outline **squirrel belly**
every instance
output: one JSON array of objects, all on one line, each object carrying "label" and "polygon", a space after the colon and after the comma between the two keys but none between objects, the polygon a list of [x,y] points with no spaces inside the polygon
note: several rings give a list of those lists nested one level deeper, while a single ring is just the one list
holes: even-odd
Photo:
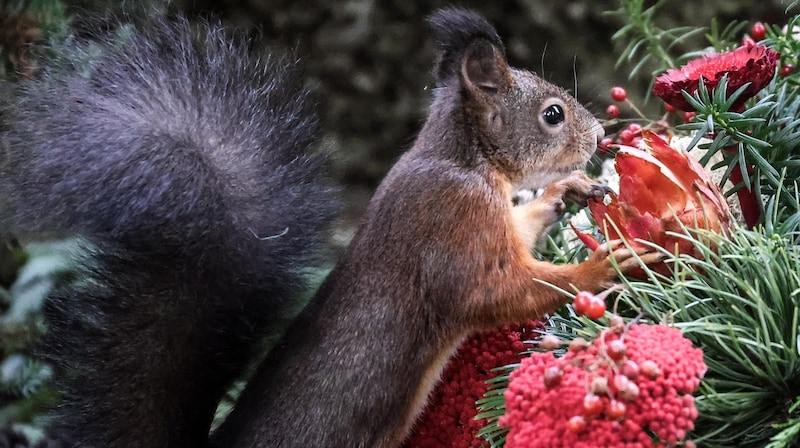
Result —
[{"label": "squirrel belly", "polygon": [[0,144],[0,228],[22,239],[77,236],[84,242],[80,271],[58,288],[46,303],[47,332],[41,353],[57,368],[57,385],[64,399],[57,405],[49,433],[69,446],[107,448],[206,447],[209,429],[218,400],[262,346],[263,337],[282,329],[299,309],[313,269],[320,266],[336,204],[322,154],[316,148],[317,121],[307,92],[299,85],[296,65],[278,54],[260,57],[249,50],[247,39],[231,40],[222,25],[152,19],[139,29],[123,22],[109,30],[106,22],[94,36],[76,36],[52,51],[38,79],[21,84],[2,106]]}]

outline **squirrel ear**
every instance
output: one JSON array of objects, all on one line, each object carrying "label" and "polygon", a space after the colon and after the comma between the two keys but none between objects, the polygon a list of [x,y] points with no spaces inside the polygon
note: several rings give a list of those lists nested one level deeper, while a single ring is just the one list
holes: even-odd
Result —
[{"label": "squirrel ear", "polygon": [[493,95],[502,90],[510,83],[510,70],[502,51],[485,39],[477,39],[467,49],[462,60],[460,78],[463,87],[470,92],[481,91],[486,94]]},{"label": "squirrel ear", "polygon": [[444,87],[456,81],[463,71],[464,61],[470,57],[466,54],[475,51],[474,46],[489,46],[494,48],[500,55],[504,55],[503,43],[494,27],[482,16],[474,11],[466,9],[453,7],[447,7],[437,11],[429,17],[428,21],[436,33],[439,56],[434,72],[437,87]]}]

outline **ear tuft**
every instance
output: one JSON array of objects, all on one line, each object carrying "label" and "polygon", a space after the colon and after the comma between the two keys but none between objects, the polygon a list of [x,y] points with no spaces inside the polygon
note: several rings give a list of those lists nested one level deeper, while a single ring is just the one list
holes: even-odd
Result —
[{"label": "ear tuft", "polygon": [[476,88],[491,94],[496,93],[502,87],[504,74],[498,62],[498,57],[496,48],[486,40],[480,39],[470,45],[464,56],[462,72],[463,80],[468,89],[473,90]]},{"label": "ear tuft", "polygon": [[[495,28],[481,15],[471,10],[453,7],[447,7],[439,10],[429,17],[428,21],[436,32],[438,48],[440,52],[439,59],[435,69],[435,80],[438,87],[445,85],[448,81],[454,79],[462,69],[461,62],[473,42],[479,39],[484,39],[492,45],[491,52],[494,58],[494,51],[499,51],[505,57],[505,50],[502,42]],[[486,60],[482,57],[486,55],[486,49],[479,49],[480,53],[478,60]]]}]

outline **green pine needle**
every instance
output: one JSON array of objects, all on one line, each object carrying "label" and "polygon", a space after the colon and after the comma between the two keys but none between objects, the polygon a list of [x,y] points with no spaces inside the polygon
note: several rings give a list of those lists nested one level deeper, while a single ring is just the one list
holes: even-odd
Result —
[{"label": "green pine needle", "polygon": [[[703,447],[762,447],[778,433],[779,424],[786,421],[787,409],[800,393],[800,354],[798,348],[800,305],[800,253],[796,245],[797,229],[787,229],[784,235],[734,228],[730,235],[717,239],[707,232],[695,232],[680,236],[692,242],[699,252],[699,257],[681,255],[671,260],[676,267],[674,276],[658,283],[628,280],[621,298],[632,306],[641,306],[648,315],[666,314],[674,326],[681,329],[685,335],[704,350],[708,371],[696,403],[700,414],[696,423],[695,440]],[[796,445],[780,445],[787,448]]]}]

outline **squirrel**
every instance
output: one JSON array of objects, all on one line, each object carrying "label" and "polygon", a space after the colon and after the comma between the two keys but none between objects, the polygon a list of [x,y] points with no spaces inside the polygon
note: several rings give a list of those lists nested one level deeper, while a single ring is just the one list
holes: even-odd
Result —
[{"label": "squirrel", "polygon": [[[412,148],[401,157],[380,184],[349,247],[306,308],[261,365],[241,395],[237,405],[213,438],[215,446],[228,448],[283,447],[396,447],[402,444],[447,361],[462,340],[472,332],[541,316],[568,302],[568,298],[542,282],[568,290],[601,290],[617,276],[611,257],[623,272],[640,265],[633,253],[609,243],[579,265],[555,265],[532,257],[532,244],[563,214],[565,197],[584,201],[603,195],[603,189],[579,170],[595,151],[604,132],[598,121],[568,93],[527,71],[509,67],[503,45],[495,29],[479,13],[447,7],[428,18],[438,34],[439,60],[435,69],[436,87],[429,115]],[[512,193],[519,188],[545,186],[542,196],[525,205],[513,206]],[[654,262],[659,254],[642,254],[641,261]]]},{"label": "squirrel", "polygon": [[[290,314],[291,297],[301,292],[331,224],[335,201],[313,146],[314,122],[305,91],[292,83],[293,65],[273,60],[254,60],[213,26],[198,34],[185,23],[156,23],[123,42],[107,38],[88,75],[47,71],[42,80],[25,86],[2,111],[0,178],[0,223],[22,235],[79,235],[84,243],[83,272],[48,299],[45,353],[58,368],[63,401],[51,432],[74,447],[398,447],[406,437],[449,356],[469,333],[550,313],[571,299],[554,289],[599,291],[613,282],[618,274],[661,258],[656,254],[631,252],[609,241],[580,264],[556,265],[533,258],[531,247],[563,213],[566,199],[582,203],[605,192],[581,170],[596,149],[604,130],[594,116],[565,91],[530,72],[509,67],[501,39],[491,23],[474,11],[450,7],[437,11],[428,19],[438,36],[434,99],[414,145],[397,161],[378,188],[351,243],[312,298],[256,369],[226,420],[208,436],[215,405],[231,381],[252,361],[260,339]],[[531,202],[515,206],[511,195],[522,187],[544,187],[543,193]]]}]

